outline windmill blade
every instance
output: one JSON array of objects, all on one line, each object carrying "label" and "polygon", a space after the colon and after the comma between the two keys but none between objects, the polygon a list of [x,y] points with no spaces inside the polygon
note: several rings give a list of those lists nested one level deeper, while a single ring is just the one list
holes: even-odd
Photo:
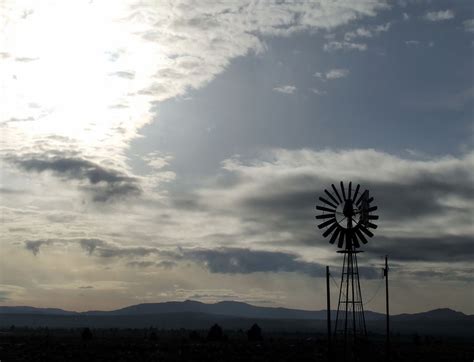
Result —
[{"label": "windmill blade", "polygon": [[323,234],[323,237],[327,237],[338,225],[337,223],[333,223]]},{"label": "windmill blade", "polygon": [[354,247],[356,248],[360,248],[360,244],[357,238],[357,236],[354,232],[352,235],[352,239]]},{"label": "windmill blade", "polygon": [[338,243],[338,247],[341,248],[343,247],[344,242],[345,230],[341,228],[340,230]]},{"label": "windmill blade", "polygon": [[325,189],[324,191],[335,204],[339,204],[339,203],[330,192]]},{"label": "windmill blade", "polygon": [[337,197],[340,203],[342,203],[343,202],[335,186],[333,185],[335,184],[331,184],[331,186]]},{"label": "windmill blade", "polygon": [[342,193],[343,198],[344,202],[346,200],[346,196],[344,186],[343,181],[340,181],[340,185]]},{"label": "windmill blade", "polygon": [[322,197],[319,197],[319,200],[334,208],[335,210],[337,207],[337,205],[335,205],[326,199]]},{"label": "windmill blade", "polygon": [[367,240],[364,235],[359,231],[361,230],[356,229],[355,232],[359,238],[362,242],[362,243],[367,244],[368,241]]},{"label": "windmill blade", "polygon": [[378,226],[375,224],[368,222],[367,223],[367,227],[374,228],[372,229],[377,229]]},{"label": "windmill blade", "polygon": [[356,199],[360,188],[360,186],[361,185],[357,184],[353,197],[353,201],[354,203]]},{"label": "windmill blade", "polygon": [[348,193],[348,199],[352,199],[351,197],[352,183],[353,182],[349,182]]},{"label": "windmill blade", "polygon": [[379,218],[379,216],[377,215],[368,215],[367,219],[368,218],[370,220],[378,220]]},{"label": "windmill blade", "polygon": [[336,228],[336,229],[331,238],[329,242],[332,244],[334,244],[335,241],[339,234],[341,229],[340,228]]},{"label": "windmill blade", "polygon": [[323,219],[334,218],[335,216],[335,214],[321,214],[323,215],[318,215],[314,217],[317,219]]},{"label": "windmill blade", "polygon": [[364,196],[368,195],[368,192],[370,191],[366,190],[363,192],[362,193],[356,203],[356,205],[360,204],[360,203],[364,197]]},{"label": "windmill blade", "polygon": [[367,210],[367,212],[371,212],[376,210],[379,208],[376,206],[371,206],[373,207],[369,207]]},{"label": "windmill blade", "polygon": [[362,225],[360,225],[360,230],[362,230],[367,236],[372,237],[374,236],[374,234],[364,226]]},{"label": "windmill blade", "polygon": [[316,206],[316,210],[317,209],[321,211],[324,211],[332,213],[335,213],[336,210],[335,209],[331,209],[321,206]]},{"label": "windmill blade", "polygon": [[[367,202],[367,206],[368,205],[374,201],[374,197],[369,197],[366,202]],[[359,198],[358,202],[356,203],[357,205],[361,203],[360,202],[363,200]]]},{"label": "windmill blade", "polygon": [[333,218],[318,225],[318,228],[321,229],[332,224],[336,222],[336,220],[337,219]]}]

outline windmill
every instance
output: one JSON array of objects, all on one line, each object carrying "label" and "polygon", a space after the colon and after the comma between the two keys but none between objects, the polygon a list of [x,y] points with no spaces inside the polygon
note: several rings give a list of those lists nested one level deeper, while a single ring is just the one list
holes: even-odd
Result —
[{"label": "windmill", "polygon": [[371,214],[377,210],[377,206],[370,206],[374,199],[369,195],[369,191],[360,192],[360,184],[356,186],[355,190],[352,189],[352,182],[349,182],[347,190],[341,180],[339,192],[334,184],[331,185],[332,191],[324,190],[326,197],[318,197],[322,203],[315,208],[323,213],[315,217],[322,221],[317,228],[324,229],[323,236],[330,237],[329,241],[332,245],[337,242],[338,252],[344,255],[334,333],[335,339],[343,337],[344,341],[344,354],[346,355],[347,345],[352,342],[354,347],[360,339],[364,339],[367,335],[359,276],[357,257],[361,244],[367,244],[369,238],[375,236],[370,229],[376,229],[377,225],[373,223],[379,216]]}]

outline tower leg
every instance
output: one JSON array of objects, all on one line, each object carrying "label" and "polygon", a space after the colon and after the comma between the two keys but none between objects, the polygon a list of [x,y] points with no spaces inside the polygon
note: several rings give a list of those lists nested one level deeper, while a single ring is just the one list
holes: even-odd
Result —
[{"label": "tower leg", "polygon": [[388,279],[388,256],[385,256],[385,264],[384,273],[386,285],[386,360],[389,361],[390,359],[390,328],[389,321],[390,323],[389,314],[389,300]]},{"label": "tower leg", "polygon": [[344,253],[344,257],[339,295],[338,306],[334,331],[333,345],[339,344],[340,348],[334,348],[334,351],[340,350],[343,353],[345,361],[359,360],[361,356],[359,356],[359,344],[367,335],[360,283],[358,268],[357,255],[358,251],[349,248],[339,252]]},{"label": "tower leg", "polygon": [[328,349],[328,361],[330,362],[332,361],[332,357],[331,334],[332,334],[331,327],[331,316],[330,295],[330,279],[329,266],[326,266],[326,278],[327,300],[327,327]]}]

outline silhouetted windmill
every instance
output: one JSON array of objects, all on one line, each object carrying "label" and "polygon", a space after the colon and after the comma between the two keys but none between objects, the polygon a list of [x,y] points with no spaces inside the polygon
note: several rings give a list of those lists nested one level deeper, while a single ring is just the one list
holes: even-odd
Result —
[{"label": "silhouetted windmill", "polygon": [[353,191],[351,181],[346,190],[341,180],[339,192],[333,183],[331,186],[333,193],[325,189],[324,191],[328,198],[320,197],[321,205],[317,205],[316,209],[324,213],[316,216],[318,220],[326,220],[317,226],[324,230],[323,237],[330,237],[329,243],[334,244],[337,239],[338,252],[344,254],[342,273],[334,332],[336,338],[342,335],[344,339],[344,355],[351,337],[354,345],[361,337],[365,338],[367,335],[359,276],[357,257],[361,243],[366,244],[368,239],[374,236],[370,229],[378,228],[372,221],[377,220],[378,216],[371,213],[377,210],[377,206],[370,206],[374,199],[369,194],[368,189],[361,193],[359,183]]}]

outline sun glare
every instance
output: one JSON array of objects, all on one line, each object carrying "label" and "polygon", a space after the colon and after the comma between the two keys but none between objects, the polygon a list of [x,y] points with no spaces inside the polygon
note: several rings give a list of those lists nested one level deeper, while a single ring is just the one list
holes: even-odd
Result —
[{"label": "sun glare", "polygon": [[159,45],[142,39],[140,33],[145,24],[124,17],[125,11],[118,6],[113,10],[106,6],[85,1],[77,2],[58,2],[42,7],[38,5],[34,8],[17,13],[18,18],[9,18],[1,39],[1,48],[4,55],[16,54],[16,58],[10,57],[1,72],[2,96],[3,100],[1,122],[9,124],[5,131],[9,142],[41,137],[58,136],[67,138],[87,153],[96,153],[105,148],[122,147],[126,139],[134,136],[138,128],[148,121],[149,96],[138,93],[148,87],[160,62]]}]

